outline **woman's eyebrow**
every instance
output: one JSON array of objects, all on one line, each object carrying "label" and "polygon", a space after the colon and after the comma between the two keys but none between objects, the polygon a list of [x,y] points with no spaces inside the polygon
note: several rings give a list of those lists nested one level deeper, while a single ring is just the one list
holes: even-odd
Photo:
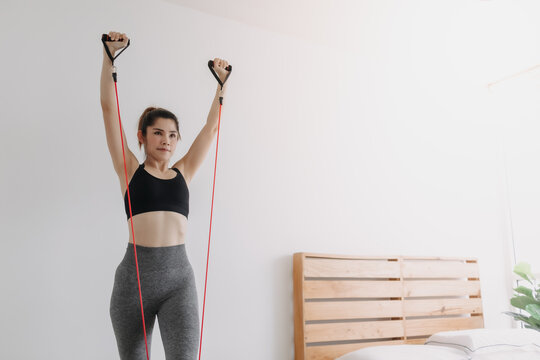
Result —
[{"label": "woman's eyebrow", "polygon": [[[154,127],[153,129],[164,131],[163,129],[157,128]],[[169,132],[173,133],[176,133],[178,131],[175,130],[173,130]]]}]

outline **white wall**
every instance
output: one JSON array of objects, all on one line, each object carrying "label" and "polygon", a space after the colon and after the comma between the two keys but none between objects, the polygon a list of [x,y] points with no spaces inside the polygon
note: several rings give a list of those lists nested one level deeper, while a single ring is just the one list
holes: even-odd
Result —
[{"label": "white wall", "polygon": [[[371,1],[378,18],[359,12],[357,18],[363,32],[350,38],[351,47],[333,47],[207,14],[168,2],[142,0],[109,2],[55,1],[26,3],[9,0],[0,4],[2,63],[0,157],[3,167],[0,186],[2,300],[0,344],[7,359],[112,359],[118,356],[108,310],[114,270],[124,253],[128,236],[120,187],[109,156],[99,102],[99,79],[102,53],[101,34],[113,30],[127,33],[133,43],[117,60],[121,114],[129,146],[136,152],[136,121],[144,108],[154,103],[178,114],[183,140],[173,160],[181,158],[205,122],[216,84],[205,63],[216,56],[227,59],[234,67],[222,115],[203,344],[203,359],[293,359],[292,254],[299,251],[368,255],[410,255],[477,256],[480,262],[486,327],[509,327],[512,322],[500,312],[508,310],[511,233],[500,126],[512,121],[497,111],[485,84],[539,62],[537,4],[530,2],[446,1],[427,7],[428,2]],[[192,182],[187,249],[196,274],[199,297],[202,303],[215,147]],[[152,350],[154,359],[165,358],[156,325]]]},{"label": "white wall", "polygon": [[540,235],[540,224],[538,220],[540,213],[540,166],[538,160],[540,156],[540,142],[538,141],[540,108],[540,66],[527,68],[525,73],[519,73],[491,87],[489,96],[494,117],[500,124],[501,133],[500,142],[504,155],[503,161],[508,189],[507,206],[511,221],[511,234],[510,243],[514,244],[512,255],[518,261],[526,261],[533,266],[532,270],[536,273],[540,273],[540,260],[538,256],[538,239]]}]

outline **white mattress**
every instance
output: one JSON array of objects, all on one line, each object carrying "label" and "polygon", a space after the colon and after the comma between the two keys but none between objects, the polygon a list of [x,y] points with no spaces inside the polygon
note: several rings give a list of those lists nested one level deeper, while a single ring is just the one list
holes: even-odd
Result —
[{"label": "white mattress", "polygon": [[540,349],[533,349],[519,348],[508,350],[500,350],[484,353],[469,353],[465,351],[447,347],[430,345],[395,345],[393,346],[375,346],[351,352],[336,359],[337,360],[388,360],[392,359],[399,360],[540,360]]},{"label": "white mattress", "polygon": [[428,339],[424,345],[398,345],[374,346],[354,351],[337,358],[336,360],[385,360],[389,359],[404,360],[534,360],[540,360],[540,332],[529,329],[475,329],[456,331],[442,332],[435,334]]},{"label": "white mattress", "polygon": [[472,360],[540,360],[540,350],[531,350],[520,348],[511,350],[501,350],[493,352],[486,353],[480,354],[472,354],[470,358]]},{"label": "white mattress", "polygon": [[412,360],[468,360],[469,358],[466,353],[462,350],[446,347],[431,345],[388,345],[384,346],[374,346],[354,351],[340,357],[335,360],[384,360],[389,359]]}]

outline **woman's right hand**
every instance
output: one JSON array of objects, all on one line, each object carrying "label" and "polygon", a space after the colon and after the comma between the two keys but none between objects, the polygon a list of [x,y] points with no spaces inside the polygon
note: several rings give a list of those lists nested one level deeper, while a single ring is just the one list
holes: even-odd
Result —
[{"label": "woman's right hand", "polygon": [[111,31],[108,34],[111,39],[111,41],[105,41],[109,49],[109,51],[113,54],[118,50],[123,48],[128,45],[127,44],[129,39],[125,33],[122,33]]}]

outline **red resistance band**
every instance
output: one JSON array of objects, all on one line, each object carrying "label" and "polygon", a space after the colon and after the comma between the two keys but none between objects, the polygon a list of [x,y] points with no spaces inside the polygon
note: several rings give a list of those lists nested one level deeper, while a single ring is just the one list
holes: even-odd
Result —
[{"label": "red resistance band", "polygon": [[[149,360],[148,348],[145,324],[143,305],[140,281],[137,257],[136,248],[135,235],[133,225],[133,221],[128,180],[127,173],[127,167],[125,157],[124,144],[122,132],[122,126],[119,105],[117,85],[117,80],[116,67],[113,68],[113,77],[115,88],[120,134],[124,164],[125,176],[132,232],[133,236],[134,252],[136,267],[142,320],[147,360]],[[207,254],[204,292],[200,339],[199,354],[199,360],[201,359],[204,317],[208,270],[210,246],[211,232],[213,213],[213,209],[217,163],[217,159],[219,140],[219,135],[221,115],[221,111],[223,100],[222,95],[219,99],[220,103],[219,114],[217,139],[213,181],[211,210],[209,236]],[[111,41],[111,38],[106,34],[102,34],[102,41],[105,47],[107,53],[110,58],[114,67],[114,61],[130,44],[130,40],[125,48],[113,58],[105,42],[107,41]],[[226,68],[229,72],[223,82],[218,77],[213,68],[213,61],[209,61],[208,65],[213,74],[221,86],[221,90],[225,82],[233,69],[230,65]]]}]

